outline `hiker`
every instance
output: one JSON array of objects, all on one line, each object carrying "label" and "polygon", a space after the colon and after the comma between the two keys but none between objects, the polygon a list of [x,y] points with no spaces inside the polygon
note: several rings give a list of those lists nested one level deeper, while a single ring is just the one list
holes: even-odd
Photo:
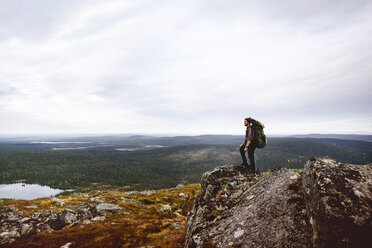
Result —
[{"label": "hiker", "polygon": [[[245,138],[244,142],[240,145],[240,151],[243,161],[240,165],[244,167],[244,169],[247,169],[249,173],[253,173],[253,175],[256,171],[254,152],[257,146],[255,137],[254,136],[254,131],[251,125],[252,122],[250,117],[244,119],[244,125],[247,126]],[[250,163],[248,166],[247,159],[244,152],[248,151],[248,156]]]}]

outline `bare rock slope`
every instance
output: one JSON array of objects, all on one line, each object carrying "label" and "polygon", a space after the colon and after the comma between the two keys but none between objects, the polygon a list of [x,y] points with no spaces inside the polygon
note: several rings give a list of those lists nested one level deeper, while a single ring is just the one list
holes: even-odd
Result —
[{"label": "bare rock slope", "polygon": [[372,242],[372,224],[371,220],[372,192],[372,173],[371,166],[342,164],[327,158],[313,158],[306,163],[303,172],[282,168],[262,177],[250,177],[241,173],[232,165],[222,166],[204,174],[201,182],[202,190],[196,198],[194,208],[188,213],[185,247],[189,248],[198,247],[368,247]]}]

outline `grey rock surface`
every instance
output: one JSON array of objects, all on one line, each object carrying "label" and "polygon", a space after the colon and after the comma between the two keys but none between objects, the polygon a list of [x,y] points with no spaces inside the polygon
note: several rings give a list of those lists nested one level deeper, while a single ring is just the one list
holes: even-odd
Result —
[{"label": "grey rock surface", "polygon": [[355,248],[372,246],[372,166],[362,165],[343,164],[330,159],[323,159],[313,158],[306,163],[303,175],[303,185],[305,189],[305,199],[309,217],[312,227],[312,235],[314,247],[351,247]]},{"label": "grey rock surface", "polygon": [[70,248],[70,247],[72,243],[69,242],[64,245],[59,248]]},{"label": "grey rock surface", "polygon": [[64,209],[60,215],[59,214],[59,219],[65,224],[67,224],[65,225],[71,224],[77,221],[77,213],[74,211],[67,209],[65,211]]},{"label": "grey rock surface", "polygon": [[94,204],[82,203],[84,204],[80,204],[69,207],[69,209],[73,210],[76,214],[78,219],[83,220],[89,219],[93,218],[93,214],[91,214],[95,212],[95,210],[96,206]]},{"label": "grey rock surface", "polygon": [[[26,235],[35,234],[39,232],[47,232],[55,230],[60,230],[68,226],[70,226],[80,222],[88,224],[92,221],[104,221],[106,215],[113,214],[122,208],[116,204],[106,203],[99,203],[98,205],[93,203],[84,203],[82,204],[72,205],[58,212],[54,210],[44,210],[41,212],[36,212],[28,217],[24,217],[23,212],[19,211],[13,207],[9,207],[0,212],[0,245],[13,242],[16,239]],[[98,215],[103,213],[105,216]]]},{"label": "grey rock surface", "polygon": [[92,197],[91,199],[90,197],[90,202],[97,203],[103,203],[104,201],[102,199],[94,197]]},{"label": "grey rock surface", "polygon": [[97,216],[91,219],[93,221],[103,222],[105,220],[105,216]]},{"label": "grey rock surface", "polygon": [[316,247],[355,247],[360,248],[369,247],[372,243],[372,225],[371,214],[372,198],[371,165],[344,165],[328,158],[313,158],[306,163],[303,172],[284,168],[274,171],[270,174],[263,177],[250,177],[237,170],[238,166],[227,165],[218,167],[212,171],[203,174],[201,182],[202,190],[196,198],[193,209],[189,213],[187,219],[187,231],[184,248],[205,247]]},{"label": "grey rock surface", "polygon": [[200,194],[196,199],[193,210],[189,214],[187,220],[187,234],[184,247],[203,247],[207,246],[224,247],[307,247],[311,246],[310,226],[307,221],[306,210],[302,194],[298,192],[298,187],[290,187],[298,184],[301,177],[298,173],[287,169],[280,169],[267,176],[260,179],[242,174],[231,166],[222,166],[204,174],[202,178],[202,189]]},{"label": "grey rock surface", "polygon": [[122,208],[119,205],[111,203],[99,203],[96,207],[97,212],[100,213],[105,214],[107,212],[116,212],[120,210]]},{"label": "grey rock surface", "polygon": [[52,203],[57,206],[61,206],[65,205],[65,202],[63,200],[53,197],[52,200],[53,200]]}]

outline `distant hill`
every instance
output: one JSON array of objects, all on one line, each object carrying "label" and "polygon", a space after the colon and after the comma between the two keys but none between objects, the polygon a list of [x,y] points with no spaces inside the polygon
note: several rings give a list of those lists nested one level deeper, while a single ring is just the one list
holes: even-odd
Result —
[{"label": "distant hill", "polygon": [[[226,145],[231,144],[240,144],[244,139],[244,135],[209,135],[187,136],[160,137],[140,135],[133,135],[129,136],[121,135],[114,135],[110,136],[56,137],[14,137],[16,138],[6,137],[0,138],[0,150],[40,150],[40,151],[64,149],[106,150],[125,149],[135,150],[152,149],[155,147],[168,146],[175,146],[197,144]],[[282,137],[267,136],[269,140],[297,138],[306,139],[311,139],[315,138],[319,140],[331,139],[354,140],[372,142],[372,135],[344,135],[332,134],[328,135],[318,134],[311,134],[307,135],[298,135]]]},{"label": "distant hill", "polygon": [[301,138],[322,138],[320,139],[328,138],[335,139],[352,140],[356,140],[372,142],[372,135],[364,135],[346,134],[307,134],[303,135],[292,135],[288,137]]},{"label": "distant hill", "polygon": [[39,137],[27,138],[23,140],[21,138],[11,139],[0,139],[0,150],[50,150],[62,148],[79,148],[83,147],[86,149],[114,150],[118,148],[125,148],[141,150],[144,149],[150,149],[154,146],[176,146],[194,144],[236,144],[241,143],[245,136],[235,135],[210,135],[188,136],[161,137],[137,135],[127,137],[119,136],[102,136],[84,137],[62,138],[51,138]]}]

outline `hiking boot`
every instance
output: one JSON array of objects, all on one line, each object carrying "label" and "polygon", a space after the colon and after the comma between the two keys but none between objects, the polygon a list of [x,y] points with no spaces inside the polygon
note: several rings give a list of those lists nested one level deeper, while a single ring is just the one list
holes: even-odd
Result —
[{"label": "hiking boot", "polygon": [[234,166],[234,169],[242,173],[244,173],[245,169],[245,168],[244,164],[242,164]]},{"label": "hiking boot", "polygon": [[251,171],[252,170],[248,170],[245,172],[246,176],[250,177],[254,177],[258,175],[256,173]]},{"label": "hiking boot", "polygon": [[245,166],[244,173],[248,176],[253,177],[257,174],[250,169],[251,168],[246,167]]},{"label": "hiking boot", "polygon": [[249,169],[246,173],[247,175],[253,177],[262,175],[261,174],[261,172],[257,170],[254,172],[253,172],[250,170]]}]

